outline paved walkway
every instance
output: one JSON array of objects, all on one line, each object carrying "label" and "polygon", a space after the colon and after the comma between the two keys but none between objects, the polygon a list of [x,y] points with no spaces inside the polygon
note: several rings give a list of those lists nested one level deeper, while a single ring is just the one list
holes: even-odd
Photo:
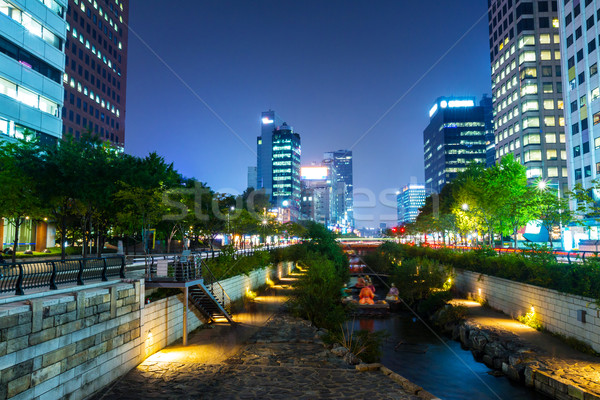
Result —
[{"label": "paved walkway", "polygon": [[294,318],[279,310],[290,288],[285,286],[274,289],[268,296],[258,296],[254,308],[241,318],[248,318],[237,327],[219,326],[213,329],[205,329],[190,335],[190,347],[171,346],[149,358],[102,394],[97,395],[95,399],[237,399],[363,399],[367,398],[413,400],[420,399],[380,371],[359,371],[328,351],[314,329],[307,322]]},{"label": "paved walkway", "polygon": [[600,358],[582,353],[574,349],[550,334],[535,330],[511,318],[504,314],[491,309],[482,307],[479,303],[455,298],[452,302],[457,305],[463,305],[468,307],[468,321],[494,334],[517,343],[523,348],[532,350],[522,354],[528,354],[529,362],[537,363],[537,369],[563,381],[572,383],[600,397]]}]

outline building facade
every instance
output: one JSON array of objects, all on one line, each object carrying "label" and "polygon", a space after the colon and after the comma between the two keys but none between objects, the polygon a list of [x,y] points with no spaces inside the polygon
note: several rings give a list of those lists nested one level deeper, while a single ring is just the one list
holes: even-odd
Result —
[{"label": "building facade", "polygon": [[424,131],[425,185],[433,193],[439,193],[444,185],[454,179],[458,173],[464,171],[469,163],[486,163],[485,113],[483,106],[475,106],[475,97],[440,97],[429,111],[430,123]]},{"label": "building facade", "polygon": [[96,136],[117,146],[124,147],[125,141],[125,115],[129,0],[70,0],[67,12],[67,34],[64,82],[63,134],[73,136],[77,139],[87,131]]},{"label": "building facade", "polygon": [[563,94],[558,11],[558,5],[564,1],[542,1],[488,0],[489,37],[492,83],[496,153],[497,160],[510,153],[525,167],[529,180],[543,179],[555,182],[564,192],[567,182],[567,171],[563,107]]},{"label": "building facade", "polygon": [[397,196],[398,225],[401,225],[414,222],[419,213],[419,209],[425,204],[426,194],[426,189],[425,185],[419,184],[409,184],[400,190]]},{"label": "building facade", "polygon": [[332,192],[330,169],[326,166],[308,166],[301,168],[301,208],[300,219],[314,221],[329,227],[331,220],[330,204]]},{"label": "building facade", "polygon": [[[578,183],[587,189],[595,185],[591,182],[600,175],[600,97],[600,93],[598,72],[600,36],[599,12],[600,2],[588,0],[584,1],[568,0],[559,2],[560,27],[562,42],[562,61],[564,74],[563,87],[563,93],[566,106],[565,112],[566,124],[566,146],[569,188]],[[593,195],[598,201],[599,195],[594,191]]]},{"label": "building facade", "polygon": [[479,104],[483,108],[484,112],[485,127],[486,143],[486,169],[496,164],[495,138],[494,131],[493,108],[493,102],[491,97],[484,95],[481,100]]},{"label": "building facade", "polygon": [[248,168],[247,175],[247,187],[250,188],[256,188],[257,182],[257,167],[253,166],[249,166]]},{"label": "building facade", "polygon": [[19,0],[0,0],[0,140],[10,140],[10,138],[23,138],[26,130],[36,134],[44,141],[55,141],[61,137],[62,128],[61,117],[61,110],[63,103],[62,78],[65,66],[65,58],[64,54],[66,31],[65,15],[67,6],[66,0],[23,1]]},{"label": "building facade", "polygon": [[273,164],[272,145],[273,133],[275,129],[283,124],[283,121],[274,111],[270,110],[261,113],[261,135],[257,139],[257,182],[254,187],[257,189],[265,189],[268,195],[272,196],[273,182]]},{"label": "building facade", "polygon": [[272,189],[272,201],[273,205],[279,208],[285,208],[290,210],[289,214],[292,221],[298,220],[300,211],[300,197],[301,193],[300,180],[300,166],[301,150],[300,135],[284,122],[281,126],[277,127],[273,132],[272,139],[272,167],[273,173],[272,178],[273,182]]},{"label": "building facade", "polygon": [[338,196],[337,202],[335,220],[340,227],[350,229],[354,226],[353,209],[353,156],[351,150],[338,150],[324,153],[324,159],[323,163],[332,167],[332,178],[335,182],[336,195]]}]

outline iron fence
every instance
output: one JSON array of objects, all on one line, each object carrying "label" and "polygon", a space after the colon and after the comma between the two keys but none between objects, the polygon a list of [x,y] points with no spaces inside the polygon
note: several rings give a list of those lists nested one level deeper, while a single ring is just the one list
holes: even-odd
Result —
[{"label": "iron fence", "polygon": [[116,277],[125,278],[125,258],[120,256],[110,256],[112,257],[77,259],[32,261],[0,264],[0,293],[13,292],[17,295],[24,295],[26,290],[38,288],[46,288],[50,290],[57,290],[59,285],[73,284],[82,285],[89,281],[96,280],[107,281],[109,277]]}]

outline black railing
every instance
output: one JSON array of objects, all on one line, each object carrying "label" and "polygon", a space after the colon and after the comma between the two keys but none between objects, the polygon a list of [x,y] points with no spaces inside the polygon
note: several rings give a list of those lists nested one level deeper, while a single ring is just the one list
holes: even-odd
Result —
[{"label": "black railing", "polygon": [[[499,248],[497,247],[492,249],[498,254],[518,254],[527,255],[547,253],[552,254],[557,261],[563,261],[569,264],[582,262],[587,258],[596,258],[600,257],[600,251],[578,250],[572,250],[568,251],[564,250],[540,250],[524,248]],[[479,249],[479,246],[444,245],[427,243],[423,243],[424,246],[439,249],[447,249],[463,253],[473,251]]]},{"label": "black railing", "polygon": [[223,307],[227,313],[231,314],[231,299],[227,294],[222,286],[212,272],[204,260],[199,260],[199,263],[202,267],[201,271],[203,279],[204,286],[210,291],[215,298]]},{"label": "black railing", "polygon": [[83,285],[89,281],[96,280],[107,281],[109,277],[116,277],[125,278],[125,259],[120,256],[110,256],[112,257],[80,259],[51,260],[9,263],[0,264],[0,293],[13,292],[17,295],[23,295],[26,290],[38,288],[47,288],[51,290],[57,290],[59,285],[74,284]]}]

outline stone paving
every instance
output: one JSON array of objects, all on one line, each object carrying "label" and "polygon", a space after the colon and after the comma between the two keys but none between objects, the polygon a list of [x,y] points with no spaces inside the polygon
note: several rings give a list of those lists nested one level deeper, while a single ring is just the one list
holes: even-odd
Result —
[{"label": "stone paving", "polygon": [[[526,384],[535,385],[538,390],[552,395],[556,398],[561,398],[558,394],[559,390],[569,391],[568,386],[573,386],[577,393],[563,398],[600,399],[600,358],[577,351],[550,334],[537,331],[524,325],[497,311],[482,307],[477,303],[464,300],[454,299],[452,303],[468,306],[468,319],[466,326],[472,331],[477,331],[479,336],[484,338],[484,346],[494,345],[500,349],[516,354],[509,358],[508,365],[502,365],[502,371],[508,370],[507,375],[512,379],[518,379],[520,376],[511,376],[512,367],[522,366],[526,368],[521,374]],[[536,375],[535,379],[540,383],[532,382],[532,370]],[[494,364],[489,367],[499,367]],[[579,392],[577,388],[584,389]],[[461,342],[465,342],[461,336]]]},{"label": "stone paving", "polygon": [[133,370],[105,392],[96,396],[95,400],[106,399],[277,399],[363,399],[367,398],[413,400],[422,399],[403,388],[400,384],[380,371],[359,371],[331,353],[323,344],[315,329],[306,322],[292,317],[280,311],[251,337],[238,353],[218,364],[209,364],[184,362],[146,361]]}]

